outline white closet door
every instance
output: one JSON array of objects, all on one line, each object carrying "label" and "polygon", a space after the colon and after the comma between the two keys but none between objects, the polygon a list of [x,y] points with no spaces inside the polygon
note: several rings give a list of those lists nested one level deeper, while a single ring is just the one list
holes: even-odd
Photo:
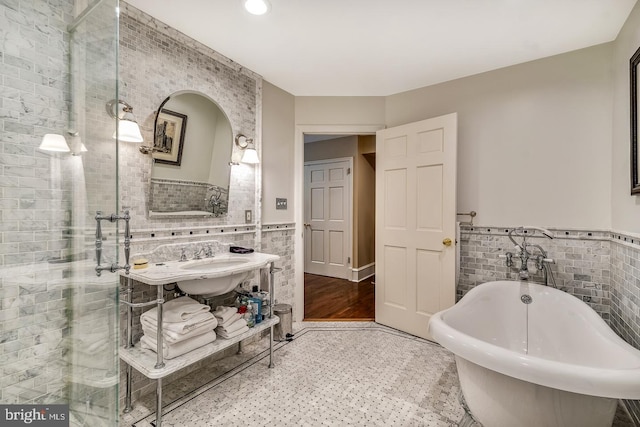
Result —
[{"label": "white closet door", "polygon": [[350,279],[351,235],[351,197],[350,182],[351,160],[346,160],[336,161],[309,162],[305,167],[305,272],[315,274],[345,279]]}]

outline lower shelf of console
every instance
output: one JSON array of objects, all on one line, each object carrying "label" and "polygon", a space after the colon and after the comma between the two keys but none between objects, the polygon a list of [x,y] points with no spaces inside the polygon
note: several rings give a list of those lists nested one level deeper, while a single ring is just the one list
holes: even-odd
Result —
[{"label": "lower shelf of console", "polygon": [[157,357],[156,353],[150,350],[140,348],[140,344],[128,349],[121,347],[119,353],[120,359],[148,378],[153,379],[157,379],[165,377],[177,371],[240,342],[257,334],[279,323],[279,319],[275,314],[272,318],[266,319],[246,332],[230,339],[226,339],[219,337],[213,342],[178,357],[164,360],[164,367],[160,368],[155,368],[157,361]]}]

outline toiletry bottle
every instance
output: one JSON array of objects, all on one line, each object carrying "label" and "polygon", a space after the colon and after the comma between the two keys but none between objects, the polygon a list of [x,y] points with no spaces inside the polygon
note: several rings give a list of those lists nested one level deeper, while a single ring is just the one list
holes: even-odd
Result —
[{"label": "toiletry bottle", "polygon": [[250,300],[252,300],[252,307],[253,307],[255,323],[257,324],[262,322],[263,318],[262,317],[262,302],[261,298],[257,297],[254,297]]},{"label": "toiletry bottle", "polygon": [[246,312],[244,316],[245,321],[246,320],[248,328],[249,327],[253,327],[255,323],[255,316],[254,312],[253,307],[250,301],[248,301],[247,304],[246,308]]}]

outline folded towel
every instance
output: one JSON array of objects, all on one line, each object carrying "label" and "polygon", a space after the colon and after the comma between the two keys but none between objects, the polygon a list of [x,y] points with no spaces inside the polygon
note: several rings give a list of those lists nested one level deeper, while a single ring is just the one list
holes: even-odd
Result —
[{"label": "folded towel", "polygon": [[[192,331],[193,329],[198,328],[204,324],[208,324],[213,323],[211,329],[214,329],[218,323],[217,319],[209,312],[203,312],[190,319],[182,322],[168,322],[163,320],[163,331],[171,331],[177,334],[186,334]],[[143,314],[140,317],[140,321],[143,327],[156,330],[157,326],[157,319],[153,319]]]},{"label": "folded towel", "polygon": [[219,331],[218,334],[221,337],[227,339],[235,337],[249,330],[248,325],[247,327],[246,325],[241,328],[233,332],[229,333],[223,331]]},{"label": "folded towel", "polygon": [[215,311],[212,313],[219,319],[220,323],[226,323],[233,315],[237,313],[237,308],[233,307],[217,306]]},{"label": "folded towel", "polygon": [[247,323],[245,319],[241,318],[231,324],[226,326],[217,326],[216,331],[227,333],[231,333],[245,326],[247,326]]},{"label": "folded towel", "polygon": [[[217,321],[214,319],[204,322],[199,326],[191,329],[185,333],[177,333],[174,331],[163,328],[163,339],[170,344],[186,340],[205,333],[214,330],[217,325]],[[157,336],[157,330],[155,326],[150,327],[145,323],[142,324],[142,329],[145,335],[151,336],[155,339]]]},{"label": "folded towel", "polygon": [[117,364],[117,356],[113,353],[106,351],[95,354],[90,354],[80,351],[73,351],[72,362],[73,366],[96,369],[105,369],[103,370],[113,369]]},{"label": "folded towel", "polygon": [[[201,304],[189,297],[185,296],[168,301],[163,304],[163,322],[181,322],[192,319],[195,316],[203,312],[209,312],[211,307]],[[155,307],[142,314],[151,320],[157,320],[157,307]]]},{"label": "folded towel", "polygon": [[[163,357],[166,359],[172,359],[215,341],[216,335],[214,331],[210,331],[205,333],[181,342],[170,344],[163,342]],[[143,335],[140,340],[141,347],[156,352],[157,348],[157,343],[155,337]]]},{"label": "folded towel", "polygon": [[238,313],[234,313],[226,322],[221,322],[218,318],[218,326],[227,327],[232,324],[234,323],[243,317],[242,314]]}]

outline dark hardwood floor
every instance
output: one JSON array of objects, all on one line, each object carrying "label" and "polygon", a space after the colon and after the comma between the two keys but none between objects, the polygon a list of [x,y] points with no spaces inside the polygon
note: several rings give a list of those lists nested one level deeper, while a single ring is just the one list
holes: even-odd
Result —
[{"label": "dark hardwood floor", "polygon": [[304,320],[311,321],[369,321],[375,319],[375,293],[374,276],[358,283],[345,280],[305,273],[305,303]]}]

